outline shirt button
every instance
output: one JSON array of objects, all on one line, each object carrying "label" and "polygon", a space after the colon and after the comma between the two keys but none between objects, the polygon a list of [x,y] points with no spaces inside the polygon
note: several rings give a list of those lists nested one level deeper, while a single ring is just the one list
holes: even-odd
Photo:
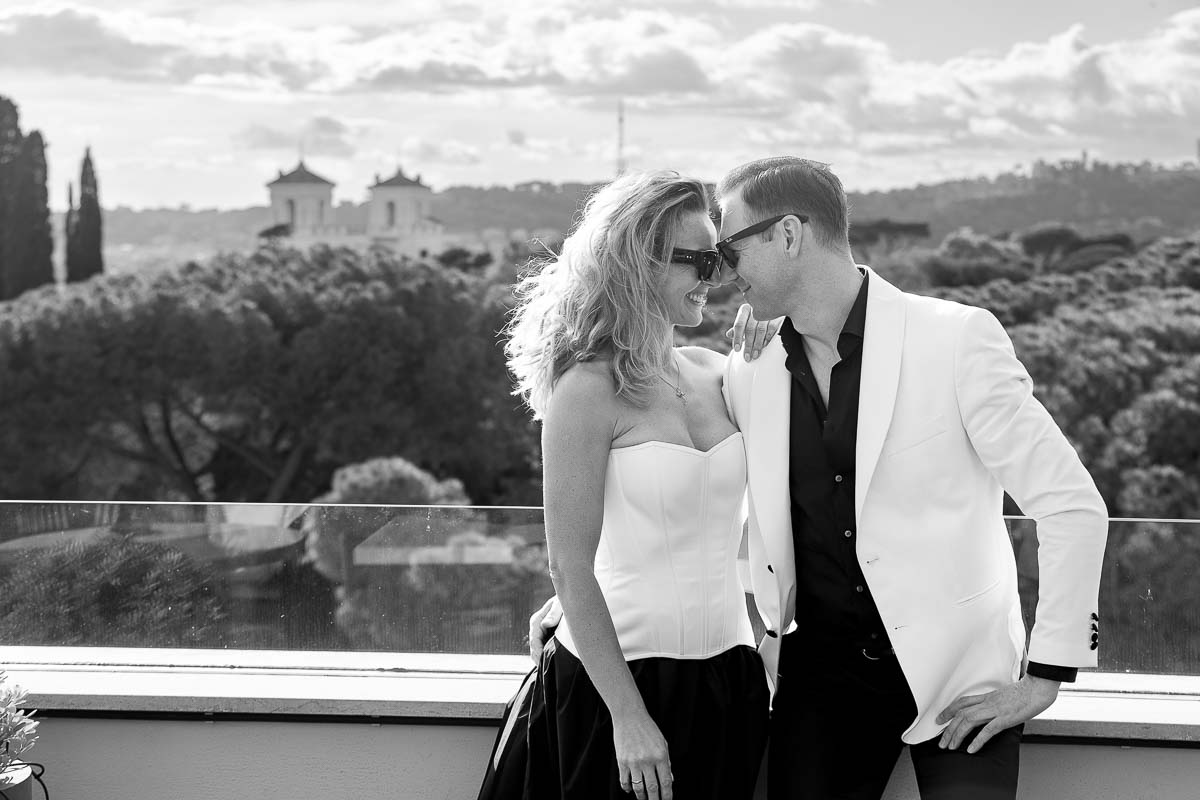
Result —
[{"label": "shirt button", "polygon": [[840,483],[843,481],[843,476],[839,474],[834,476],[836,477],[834,478],[835,482]]},{"label": "shirt button", "polygon": [[876,633],[871,633],[869,637],[873,640],[877,640],[878,638],[878,634]]},{"label": "shirt button", "polygon": [[853,534],[854,533],[850,530],[845,530],[844,533],[845,538],[852,538]]},{"label": "shirt button", "polygon": [[861,585],[855,586],[856,592],[861,593],[864,591],[864,587]]}]

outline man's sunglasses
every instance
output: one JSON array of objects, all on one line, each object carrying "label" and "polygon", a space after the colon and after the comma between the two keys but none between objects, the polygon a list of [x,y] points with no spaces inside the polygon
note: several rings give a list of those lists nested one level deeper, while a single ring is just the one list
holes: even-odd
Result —
[{"label": "man's sunglasses", "polygon": [[715,273],[720,279],[721,255],[717,250],[697,250],[674,248],[671,253],[671,262],[674,263],[694,265],[700,281],[711,282]]},{"label": "man's sunglasses", "polygon": [[809,217],[804,214],[791,212],[771,217],[749,226],[716,243],[717,250],[731,268],[736,270],[740,254],[732,248],[732,244],[764,231],[789,216],[796,216],[802,224],[809,222]]}]

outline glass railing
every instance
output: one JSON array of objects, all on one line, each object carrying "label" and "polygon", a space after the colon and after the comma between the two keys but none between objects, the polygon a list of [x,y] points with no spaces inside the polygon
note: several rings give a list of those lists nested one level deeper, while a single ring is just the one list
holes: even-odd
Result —
[{"label": "glass railing", "polygon": [[[1110,523],[1099,597],[1100,630],[1099,669],[1103,671],[1179,675],[1200,675],[1200,557],[1200,520],[1112,519]],[[1019,588],[1027,630],[1032,627],[1037,596],[1037,545],[1034,522],[1026,517],[1007,520],[1018,564]]]},{"label": "glass railing", "polygon": [[[507,508],[226,504],[44,503],[0,502],[0,645],[27,645],[496,654],[524,654],[528,615],[554,592],[547,574],[542,508]],[[1200,608],[1195,577],[1200,571],[1200,521],[1113,520],[1101,586],[1101,671],[1200,675]],[[1032,624],[1037,588],[1036,536],[1030,519],[1009,519],[1027,624]]]}]

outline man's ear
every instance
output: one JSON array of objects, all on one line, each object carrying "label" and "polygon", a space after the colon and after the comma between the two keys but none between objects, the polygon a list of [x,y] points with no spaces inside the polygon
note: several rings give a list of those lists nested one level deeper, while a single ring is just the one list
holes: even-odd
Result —
[{"label": "man's ear", "polygon": [[802,223],[796,217],[790,217],[784,220],[783,226],[785,247],[789,255],[794,257],[798,255],[804,239],[805,233]]}]

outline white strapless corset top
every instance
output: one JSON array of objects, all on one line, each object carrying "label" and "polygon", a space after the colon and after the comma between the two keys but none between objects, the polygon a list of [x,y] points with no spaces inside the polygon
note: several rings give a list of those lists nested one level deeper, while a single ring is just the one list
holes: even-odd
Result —
[{"label": "white strapless corset top", "polygon": [[[737,574],[736,559],[740,544],[747,473],[742,435],[736,432],[707,451],[656,441],[612,450],[607,464],[603,525],[595,562],[595,574],[610,612],[625,660],[649,657],[707,658],[740,644],[754,646],[744,591]],[[578,656],[565,614],[555,635],[560,643]]]}]

